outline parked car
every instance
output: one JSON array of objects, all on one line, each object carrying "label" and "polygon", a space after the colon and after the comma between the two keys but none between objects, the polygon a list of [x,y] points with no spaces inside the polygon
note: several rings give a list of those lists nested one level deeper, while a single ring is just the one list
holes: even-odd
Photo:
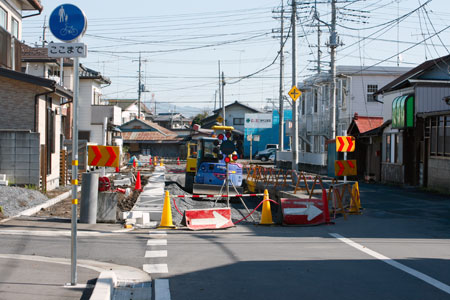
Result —
[{"label": "parked car", "polygon": [[259,159],[263,161],[267,161],[271,155],[275,153],[277,149],[275,148],[270,148],[268,149],[262,150],[256,153],[258,154],[255,155],[255,159]]},{"label": "parked car", "polygon": [[275,161],[276,156],[275,153],[273,153],[269,156],[268,160],[271,161]]}]

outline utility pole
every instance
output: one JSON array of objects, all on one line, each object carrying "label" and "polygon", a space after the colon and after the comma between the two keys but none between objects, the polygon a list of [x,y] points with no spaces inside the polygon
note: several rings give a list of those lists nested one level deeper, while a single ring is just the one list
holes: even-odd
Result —
[{"label": "utility pole", "polygon": [[[296,1],[292,0],[292,13],[291,17],[292,33],[292,86],[297,86],[297,60],[296,62],[297,54],[297,36],[296,32],[297,12]],[[298,101],[293,101],[293,129],[292,162],[292,170],[298,171],[298,132],[299,132],[298,128],[299,124],[298,111]]]},{"label": "utility pole", "polygon": [[141,53],[139,53],[139,69],[138,74],[139,72],[138,89],[138,119],[140,119],[141,113]]},{"label": "utility pole", "polygon": [[[139,60],[132,60],[134,61],[132,62],[137,61],[139,62],[138,73],[138,119],[140,119],[141,111],[141,93],[144,92],[146,92],[141,88],[143,87],[141,81],[141,68],[142,62],[147,62],[147,60],[142,60],[141,58],[141,54],[139,51]],[[155,115],[156,113],[156,101],[155,103]]]},{"label": "utility pole", "polygon": [[284,75],[284,40],[283,42],[284,36],[284,0],[281,0],[281,18],[280,41],[280,75],[279,98],[279,149],[284,152],[284,95],[283,83],[284,81],[283,77]]},{"label": "utility pole", "polygon": [[225,112],[226,114],[225,107],[225,102],[224,91],[225,81],[224,77],[224,73],[222,70],[222,87],[221,85],[222,91],[222,106],[223,122],[222,126],[226,126],[226,121]]},{"label": "utility pole", "polygon": [[221,79],[221,70],[220,59],[218,62],[218,86],[219,102],[221,106],[222,104],[222,96]]},{"label": "utility pole", "polygon": [[216,110],[217,95],[217,90],[215,90],[214,101],[214,110]]},{"label": "utility pole", "polygon": [[330,49],[331,67],[331,107],[332,105],[331,114],[331,132],[332,130],[331,138],[334,139],[336,138],[336,79],[336,49],[338,45],[337,41],[336,24],[336,0],[332,0],[331,5],[332,11],[330,43],[329,45]]},{"label": "utility pole", "polygon": [[46,16],[44,16],[43,34],[42,37],[42,47],[45,47],[46,41],[46,27],[47,29],[46,22]]},{"label": "utility pole", "polygon": [[319,14],[317,10],[317,0],[315,3],[315,14],[314,14],[317,21],[317,49],[318,47],[317,54],[317,73],[320,74],[321,70],[321,49],[320,51],[321,43],[321,32],[322,34],[320,27]]}]

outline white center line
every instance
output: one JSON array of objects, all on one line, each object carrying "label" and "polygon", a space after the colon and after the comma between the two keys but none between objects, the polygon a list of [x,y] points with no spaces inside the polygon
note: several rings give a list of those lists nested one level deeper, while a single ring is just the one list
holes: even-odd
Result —
[{"label": "white center line", "polygon": [[167,250],[156,250],[152,251],[146,251],[145,254],[145,258],[149,258],[162,257],[167,257]]},{"label": "white center line", "polygon": [[400,263],[392,259],[370,249],[347,238],[346,238],[339,234],[335,233],[329,233],[330,235],[343,242],[365,253],[386,263],[411,275],[449,294],[450,294],[450,286],[447,285],[425,274],[415,270]]},{"label": "white center line", "polygon": [[143,270],[148,273],[152,274],[157,273],[168,273],[168,268],[167,264],[144,264],[143,266]]},{"label": "white center line", "polygon": [[167,245],[167,240],[165,239],[151,239],[147,241],[147,246],[166,245]]}]

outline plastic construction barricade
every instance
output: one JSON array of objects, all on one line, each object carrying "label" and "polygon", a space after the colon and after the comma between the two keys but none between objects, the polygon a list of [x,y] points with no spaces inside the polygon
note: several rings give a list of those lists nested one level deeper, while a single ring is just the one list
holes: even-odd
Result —
[{"label": "plastic construction barricade", "polygon": [[283,224],[288,225],[317,225],[326,223],[326,217],[324,212],[327,211],[324,206],[324,202],[323,199],[291,199],[281,198],[281,205],[283,217]]}]

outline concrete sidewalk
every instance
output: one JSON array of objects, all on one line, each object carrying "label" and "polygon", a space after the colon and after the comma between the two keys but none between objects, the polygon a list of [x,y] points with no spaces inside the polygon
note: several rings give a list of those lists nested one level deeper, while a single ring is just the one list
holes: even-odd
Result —
[{"label": "concrete sidewalk", "polygon": [[37,300],[66,299],[89,299],[98,276],[99,272],[88,268],[80,267],[77,268],[78,278],[78,286],[64,285],[70,281],[70,260],[68,265],[63,263],[51,262],[51,258],[47,261],[41,261],[33,260],[31,255],[28,259],[0,257],[0,299],[7,299],[24,300],[33,299]]}]

